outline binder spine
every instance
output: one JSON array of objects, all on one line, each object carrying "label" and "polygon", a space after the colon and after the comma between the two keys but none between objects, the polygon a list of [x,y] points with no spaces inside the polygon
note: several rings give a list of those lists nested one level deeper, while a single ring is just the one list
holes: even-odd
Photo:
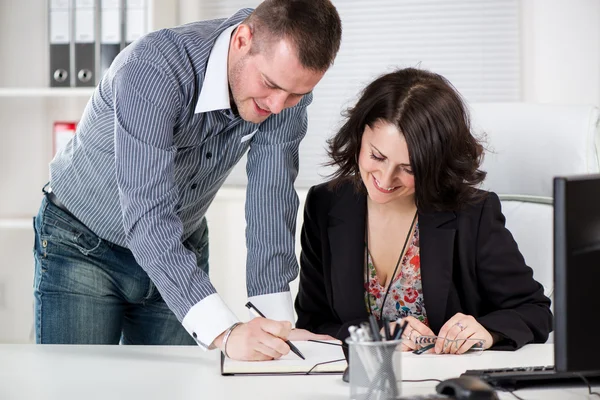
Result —
[{"label": "binder spine", "polygon": [[148,32],[147,23],[147,0],[125,0],[126,7],[125,8],[125,45],[127,46]]},{"label": "binder spine", "polygon": [[95,0],[75,0],[74,19],[74,54],[75,62],[74,66],[75,76],[75,86],[80,87],[94,87],[96,83],[96,6]]},{"label": "binder spine", "polygon": [[123,34],[122,33],[122,0],[101,0],[100,17],[100,40],[98,76],[103,76],[110,66],[112,62],[121,50],[121,46]]},{"label": "binder spine", "polygon": [[50,0],[48,10],[49,44],[49,81],[51,87],[67,87],[71,86],[71,80],[72,76],[71,71],[71,14],[72,12],[70,0]]}]

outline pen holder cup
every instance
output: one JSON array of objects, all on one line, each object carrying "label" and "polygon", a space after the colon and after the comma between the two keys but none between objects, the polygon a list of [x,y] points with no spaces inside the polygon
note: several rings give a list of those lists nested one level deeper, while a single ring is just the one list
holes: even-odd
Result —
[{"label": "pen holder cup", "polygon": [[400,397],[401,391],[401,340],[389,341],[374,341],[356,342],[349,338],[345,341],[349,347],[349,366],[350,398],[354,400],[373,400],[396,399]]}]

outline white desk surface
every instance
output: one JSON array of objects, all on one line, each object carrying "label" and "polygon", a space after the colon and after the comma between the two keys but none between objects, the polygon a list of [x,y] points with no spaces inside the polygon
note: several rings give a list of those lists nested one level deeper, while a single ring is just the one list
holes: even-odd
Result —
[{"label": "white desk surface", "polygon": [[[252,400],[257,399],[309,399],[340,400],[349,398],[349,385],[343,382],[340,375],[318,376],[221,376],[218,351],[205,352],[195,347],[40,345],[0,345],[0,400],[28,399],[86,400],[95,399],[109,400],[160,399],[194,400],[215,399],[225,400],[234,399]],[[458,376],[467,369],[492,368],[553,364],[552,345],[529,345],[516,352],[503,352],[487,351],[478,356],[424,355],[403,354],[403,379],[419,379],[430,378],[445,379]],[[516,393],[524,399],[588,399],[586,387],[548,390],[521,390]],[[402,395],[434,393],[435,382],[402,384]],[[501,399],[515,399],[509,393],[501,393]]]}]

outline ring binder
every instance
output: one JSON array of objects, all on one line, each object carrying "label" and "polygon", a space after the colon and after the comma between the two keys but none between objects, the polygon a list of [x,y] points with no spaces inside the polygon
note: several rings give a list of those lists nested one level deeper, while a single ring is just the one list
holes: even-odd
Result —
[{"label": "ring binder", "polygon": [[147,33],[147,5],[146,0],[126,0],[125,19],[125,44],[128,45],[142,36]]},{"label": "ring binder", "polygon": [[49,27],[49,51],[50,61],[49,65],[50,87],[67,87],[71,86],[70,75],[70,68],[71,58],[70,54],[71,34],[71,26],[70,24],[71,14],[70,0],[50,0],[48,17]]},{"label": "ring binder", "polygon": [[96,45],[95,47],[96,13],[95,7],[96,5],[96,0],[75,0],[74,21],[74,46],[75,68],[76,73],[75,82],[75,87],[94,87],[96,84],[95,79]]},{"label": "ring binder", "polygon": [[101,78],[109,67],[114,59],[121,50],[122,34],[122,0],[101,0],[100,23],[101,28],[100,35],[100,49],[99,78]]}]

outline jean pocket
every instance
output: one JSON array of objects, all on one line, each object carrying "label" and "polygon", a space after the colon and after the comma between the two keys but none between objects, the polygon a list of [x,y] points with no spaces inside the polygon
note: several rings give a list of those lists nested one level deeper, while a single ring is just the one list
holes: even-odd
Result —
[{"label": "jean pocket", "polygon": [[42,241],[41,236],[39,232],[37,217],[33,217],[33,230],[34,234],[33,249],[32,248],[34,259],[36,262],[36,269],[39,262],[41,266],[41,261],[47,257],[46,248],[42,246]]},{"label": "jean pocket", "polygon": [[100,237],[99,237],[83,224],[60,210],[55,211],[51,211],[47,208],[44,214],[39,227],[41,251],[44,253],[52,253],[52,246],[68,246],[77,250],[82,254],[86,256],[100,254],[106,250],[106,245]]}]

